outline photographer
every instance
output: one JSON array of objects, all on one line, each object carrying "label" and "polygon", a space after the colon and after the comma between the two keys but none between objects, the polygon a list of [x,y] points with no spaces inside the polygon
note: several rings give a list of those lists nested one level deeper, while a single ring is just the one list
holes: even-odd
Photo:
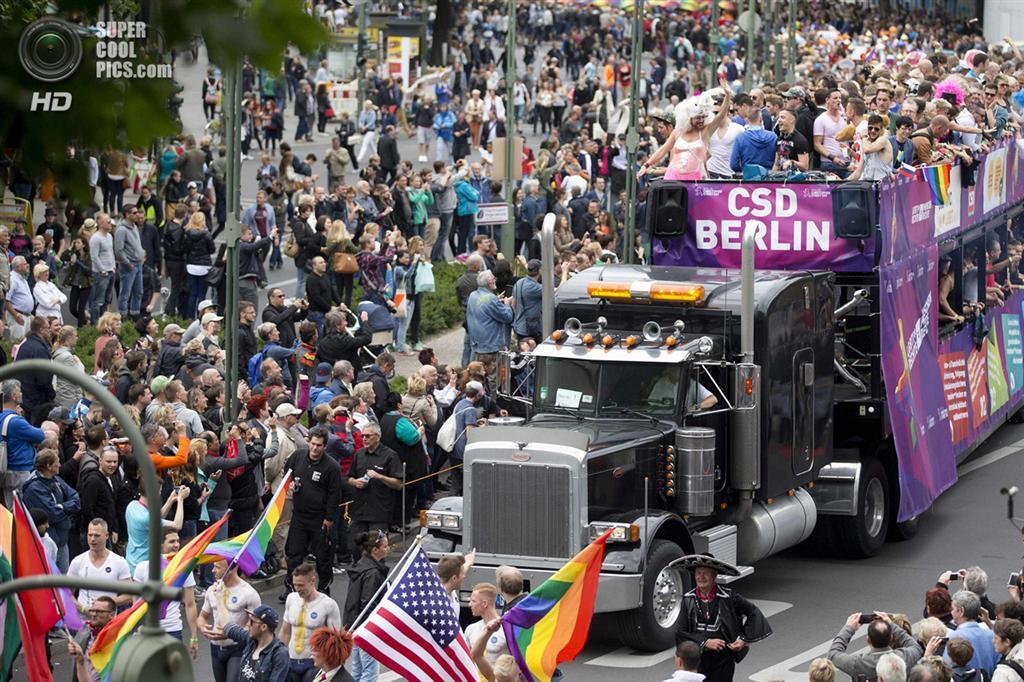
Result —
[{"label": "photographer", "polygon": [[942,588],[948,591],[950,582],[959,580],[963,580],[963,587],[977,596],[980,602],[980,607],[986,610],[990,618],[996,614],[996,606],[987,596],[988,579],[986,571],[977,566],[972,566],[966,569],[960,569],[956,571],[947,571],[941,574],[936,584],[936,588]]},{"label": "photographer", "polygon": [[[895,627],[888,613],[876,612],[865,614],[857,613],[851,614],[845,625],[835,637],[826,657],[839,669],[854,678],[875,678],[877,661],[885,654],[894,653],[904,660],[909,670],[921,658],[922,652],[916,641],[901,628]],[[851,639],[863,624],[868,624],[867,638],[870,650],[862,653],[846,653]]]}]

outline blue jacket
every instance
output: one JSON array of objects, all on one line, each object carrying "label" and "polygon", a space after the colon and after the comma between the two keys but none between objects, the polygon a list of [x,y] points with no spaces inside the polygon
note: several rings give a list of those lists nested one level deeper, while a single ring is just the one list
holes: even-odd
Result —
[{"label": "blue jacket", "polygon": [[478,212],[478,203],[480,200],[480,193],[467,181],[463,179],[457,181],[454,188],[458,202],[457,207],[457,215],[476,215]]},{"label": "blue jacket", "polygon": [[546,213],[546,200],[543,193],[539,193],[538,196],[528,195],[523,199],[522,206],[522,214],[523,220],[527,222],[535,229],[537,228],[537,218]]},{"label": "blue jacket", "polygon": [[[968,664],[972,667],[985,670],[991,676],[1000,657],[995,649],[991,631],[975,622],[968,622],[959,625],[950,635],[950,639],[961,638],[968,640],[973,645],[974,653]],[[943,656],[949,664],[948,653]]]},{"label": "blue jacket", "polygon": [[472,349],[476,353],[481,354],[497,352],[507,347],[510,339],[510,328],[513,318],[513,311],[509,306],[501,302],[493,292],[485,288],[479,288],[470,294],[467,303],[466,321]]},{"label": "blue jacket", "polygon": [[39,508],[46,512],[49,522],[49,535],[59,547],[66,546],[71,525],[72,516],[80,511],[80,495],[59,476],[47,479],[34,473],[22,486],[22,498],[27,509]]},{"label": "blue jacket", "polygon": [[[271,643],[261,651],[254,667],[256,676],[252,682],[286,682],[290,675],[290,661],[287,646],[275,637]],[[247,662],[255,651],[258,644],[249,634],[247,629],[233,623],[229,623],[224,628],[225,636],[243,645],[242,662]]]},{"label": "blue jacket", "polygon": [[250,227],[257,239],[267,235],[276,227],[276,217],[273,208],[269,204],[265,204],[264,209],[266,235],[259,232],[255,218],[256,204],[253,204],[246,208],[241,217],[241,223],[246,226]]},{"label": "blue jacket", "polygon": [[529,277],[523,277],[514,284],[512,295],[515,302],[513,329],[518,336],[534,336],[540,341],[542,309],[542,284]]},{"label": "blue jacket", "polygon": [[777,137],[775,133],[761,128],[747,130],[740,134],[737,138],[731,154],[730,166],[735,173],[742,173],[745,164],[757,164],[769,169],[774,165]]},{"label": "blue jacket", "polygon": [[455,115],[450,111],[438,112],[434,115],[433,128],[439,138],[449,142],[453,141],[453,130],[456,120]]},{"label": "blue jacket", "polygon": [[330,384],[327,385],[311,386],[309,395],[310,401],[308,411],[312,414],[314,408],[319,405],[329,403],[337,394],[331,389]]},{"label": "blue jacket", "polygon": [[[19,376],[23,398],[23,404],[34,408],[54,400],[56,394],[53,385],[53,374],[46,372],[37,372],[25,373]],[[29,334],[19,348],[15,362],[34,359],[52,360],[52,350],[50,344],[37,334]]]},{"label": "blue jacket", "polygon": [[7,438],[8,460],[8,469],[12,471],[19,471],[23,472],[32,471],[35,459],[35,446],[44,441],[45,435],[43,431],[33,426],[23,417],[11,410],[5,410],[0,413],[0,426],[7,416],[13,414],[14,416],[8,424]]}]

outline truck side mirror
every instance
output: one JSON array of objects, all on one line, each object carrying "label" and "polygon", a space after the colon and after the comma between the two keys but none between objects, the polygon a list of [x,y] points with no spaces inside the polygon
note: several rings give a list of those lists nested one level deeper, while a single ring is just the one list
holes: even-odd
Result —
[{"label": "truck side mirror", "polygon": [[649,191],[647,205],[647,231],[654,237],[667,238],[678,237],[685,233],[688,221],[687,206],[688,189],[685,183],[673,181],[662,181],[654,183]]},{"label": "truck side mirror", "polygon": [[836,237],[844,239],[866,239],[871,237],[878,222],[878,196],[873,181],[853,181],[831,186],[831,194],[834,232]]}]

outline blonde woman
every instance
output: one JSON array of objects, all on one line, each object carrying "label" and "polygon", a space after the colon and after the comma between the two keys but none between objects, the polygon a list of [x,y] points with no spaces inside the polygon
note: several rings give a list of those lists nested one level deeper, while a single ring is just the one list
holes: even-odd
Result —
[{"label": "blonde woman", "polygon": [[95,375],[99,370],[99,361],[100,355],[103,349],[108,342],[114,339],[118,339],[122,326],[122,319],[120,314],[115,312],[107,312],[102,315],[96,323],[96,327],[100,334],[95,343],[94,348],[94,366],[92,371]]},{"label": "blonde woman", "polygon": [[185,315],[191,319],[196,317],[198,303],[206,297],[208,289],[207,276],[213,264],[212,255],[216,249],[212,235],[206,224],[205,215],[200,211],[196,211],[190,218],[185,230],[183,248],[189,285],[189,295],[185,311]]},{"label": "blonde woman", "polygon": [[426,426],[428,430],[434,428],[437,422],[438,414],[437,406],[432,395],[428,393],[425,379],[417,373],[409,377],[407,384],[407,391],[402,400],[402,413],[414,421]]},{"label": "blonde woman", "polygon": [[[84,371],[84,365],[74,352],[77,344],[77,329],[72,326],[64,326],[58,331],[53,356],[54,362],[74,370]],[[54,379],[55,401],[58,405],[71,408],[82,396],[82,390],[75,384],[55,375]]]},{"label": "blonde woman", "polygon": [[484,111],[484,103],[481,97],[480,89],[473,89],[470,98],[466,100],[463,110],[469,123],[473,147],[478,147],[480,142],[480,135]]},{"label": "blonde woman", "polygon": [[197,528],[200,517],[200,509],[209,493],[203,489],[202,473],[207,453],[207,442],[200,438],[194,438],[189,445],[188,456],[185,465],[170,469],[170,478],[176,490],[186,486],[190,492],[183,505],[183,519],[180,535],[182,540],[186,542],[197,534]]},{"label": "blonde woman", "polygon": [[46,263],[38,262],[33,269],[33,275],[35,279],[35,284],[33,288],[33,296],[36,302],[36,316],[55,317],[63,324],[62,305],[68,301],[67,296],[50,279],[50,268]]},{"label": "blonde woman", "polygon": [[331,224],[326,237],[327,262],[331,265],[333,292],[333,300],[338,301],[343,301],[346,307],[350,307],[354,283],[354,272],[340,272],[335,265],[335,255],[340,253],[354,255],[358,253],[358,248],[354,243],[343,221],[335,219]]}]

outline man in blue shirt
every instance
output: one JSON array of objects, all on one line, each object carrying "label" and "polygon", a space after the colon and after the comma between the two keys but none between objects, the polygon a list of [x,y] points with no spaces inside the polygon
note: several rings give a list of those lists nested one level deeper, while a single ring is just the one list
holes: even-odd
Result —
[{"label": "man in blue shirt", "polygon": [[[995,650],[992,632],[978,623],[981,609],[981,603],[979,597],[974,593],[967,590],[962,590],[955,593],[952,597],[952,616],[956,626],[955,630],[950,634],[950,639],[962,638],[968,640],[974,648],[974,654],[968,665],[973,668],[983,670],[991,676],[1000,657]],[[944,658],[949,662],[948,653]]]},{"label": "man in blue shirt", "polygon": [[512,298],[515,306],[513,328],[519,341],[525,338],[532,338],[537,342],[541,342],[542,290],[540,279],[541,261],[532,258],[527,264],[527,276],[518,280],[513,287]]},{"label": "man in blue shirt", "polygon": [[0,392],[3,409],[0,413],[0,434],[7,447],[8,469],[2,478],[3,504],[11,509],[13,502],[13,491],[19,490],[32,474],[36,455],[35,446],[44,441],[45,435],[42,430],[34,427],[19,413],[23,398],[20,382],[14,379],[7,379],[0,384]]},{"label": "man in blue shirt", "polygon": [[488,379],[493,386],[496,368],[496,354],[507,347],[510,339],[513,311],[510,305],[512,298],[495,294],[496,282],[494,274],[488,270],[484,270],[477,277],[477,290],[471,293],[467,302],[466,324],[474,359],[483,363],[487,368]]}]

